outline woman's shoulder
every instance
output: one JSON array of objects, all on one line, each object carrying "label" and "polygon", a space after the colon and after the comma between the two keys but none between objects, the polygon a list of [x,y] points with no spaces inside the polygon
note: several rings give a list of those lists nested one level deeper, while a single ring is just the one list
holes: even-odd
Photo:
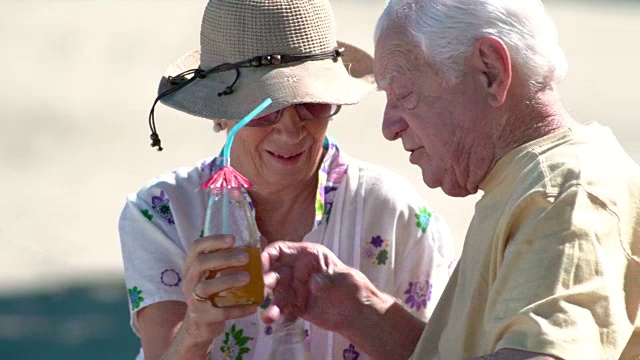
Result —
[{"label": "woman's shoulder", "polygon": [[200,186],[211,174],[215,168],[217,158],[213,157],[199,161],[196,165],[192,166],[179,167],[159,175],[147,181],[140,189],[137,193],[137,196],[148,194],[152,194],[155,196],[160,192],[178,194],[179,196],[188,198],[199,193]]},{"label": "woman's shoulder", "polygon": [[414,185],[405,177],[385,167],[354,158],[349,158],[349,172],[351,179],[357,176],[357,180],[364,189],[365,197],[374,197],[383,199],[390,202],[406,204],[425,204],[424,200]]},{"label": "woman's shoulder", "polygon": [[396,172],[381,165],[375,164],[365,161],[353,158],[349,158],[349,166],[351,169],[357,171],[361,180],[365,182],[367,186],[398,187],[413,191],[417,191],[415,187],[408,179]]}]

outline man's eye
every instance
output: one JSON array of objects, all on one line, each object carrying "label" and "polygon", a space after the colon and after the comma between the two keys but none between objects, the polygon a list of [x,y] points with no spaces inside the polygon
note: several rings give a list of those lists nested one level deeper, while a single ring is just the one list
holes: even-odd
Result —
[{"label": "man's eye", "polygon": [[404,93],[399,93],[397,96],[397,100],[402,101],[404,101],[410,97],[413,93],[411,92],[402,92]]},{"label": "man's eye", "polygon": [[407,92],[398,93],[397,97],[397,101],[401,103],[405,108],[410,110],[415,108],[417,105],[417,96],[415,96],[414,92],[411,91]]}]

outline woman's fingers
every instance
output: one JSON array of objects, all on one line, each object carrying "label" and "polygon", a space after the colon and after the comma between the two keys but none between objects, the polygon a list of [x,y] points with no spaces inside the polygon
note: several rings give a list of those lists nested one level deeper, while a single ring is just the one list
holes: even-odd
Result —
[{"label": "woman's fingers", "polygon": [[192,271],[197,272],[216,271],[232,267],[237,267],[246,265],[248,263],[249,257],[246,251],[240,248],[234,248],[217,251],[213,253],[199,254],[193,261],[191,265],[193,269]]},{"label": "woman's fingers", "polygon": [[[186,296],[190,296],[194,288],[202,279],[206,278],[210,271],[216,271],[232,267],[237,267],[246,265],[249,258],[247,252],[241,248],[229,248],[233,243],[232,237],[226,236],[214,236],[196,240],[198,244],[192,247],[193,252],[190,254],[185,262],[183,290]],[[213,252],[200,252],[212,249]]]},{"label": "woman's fingers", "polygon": [[250,275],[244,271],[226,271],[223,273],[219,273],[214,279],[205,279],[199,282],[194,288],[194,292],[201,297],[207,297],[231,289],[241,287],[249,283]]},{"label": "woman's fingers", "polygon": [[230,248],[235,243],[235,239],[233,235],[223,235],[212,235],[203,237],[195,240],[192,245],[190,250],[190,254],[199,254],[212,252],[223,249]]}]

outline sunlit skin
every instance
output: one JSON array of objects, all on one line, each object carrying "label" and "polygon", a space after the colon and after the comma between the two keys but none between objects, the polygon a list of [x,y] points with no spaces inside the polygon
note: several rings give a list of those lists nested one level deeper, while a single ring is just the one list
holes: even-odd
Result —
[{"label": "sunlit skin", "polygon": [[389,140],[401,139],[404,149],[410,153],[409,161],[421,168],[424,182],[431,188],[441,187],[444,192],[452,196],[466,196],[477,192],[479,184],[494,159],[490,156],[492,144],[481,139],[491,139],[491,128],[486,119],[491,108],[480,79],[465,75],[460,81],[453,84],[424,58],[417,45],[404,32],[394,29],[384,33],[376,44],[374,67],[379,88],[386,92],[387,99],[382,128],[384,136]]},{"label": "sunlit skin", "polygon": [[401,139],[404,149],[410,153],[409,161],[421,168],[424,183],[433,188],[439,187],[450,196],[463,197],[477,192],[482,182],[498,160],[509,151],[516,147],[574,123],[572,119],[563,111],[556,93],[550,88],[534,92],[530,91],[525,79],[512,66],[510,55],[505,45],[495,38],[485,37],[477,40],[470,54],[466,57],[461,76],[454,80],[447,78],[422,53],[418,44],[408,36],[408,31],[399,25],[391,25],[375,43],[374,70],[378,87],[386,93],[387,101],[382,124],[383,135],[390,141]]},{"label": "sunlit skin", "polygon": [[[319,119],[302,121],[294,107],[284,108],[278,123],[267,127],[244,127],[236,134],[231,151],[231,164],[241,173],[248,178],[254,186],[251,196],[256,208],[256,219],[261,232],[267,239],[287,239],[300,241],[311,228],[314,217],[314,205],[318,179],[317,172],[324,154],[323,145],[329,119]],[[281,231],[288,228],[286,233]]]},{"label": "sunlit skin", "polygon": [[275,125],[264,127],[243,127],[236,134],[231,153],[231,159],[233,166],[243,174],[259,189],[267,192],[290,191],[292,186],[302,189],[307,187],[308,183],[317,179],[316,172],[323,155],[322,147],[328,124],[328,119],[318,120],[301,121],[294,107],[288,107],[283,111],[279,121]]},{"label": "sunlit skin", "polygon": [[[315,196],[317,189],[317,171],[324,153],[322,147],[329,119],[301,121],[294,107],[285,108],[277,124],[261,128],[243,127],[235,136],[231,152],[231,165],[252,182],[254,188],[250,193],[256,209],[256,220],[261,233],[267,242],[284,239],[298,242],[311,230],[315,216]],[[248,260],[247,253],[239,249],[229,250],[234,241],[227,235],[213,235],[196,240],[185,262],[183,291],[187,302],[167,301],[150,305],[140,310],[138,316],[146,358],[177,358],[177,354],[186,355],[182,358],[205,358],[210,349],[212,339],[223,332],[225,321],[246,316],[255,313],[255,306],[244,306],[215,308],[208,302],[197,301],[191,294],[195,293],[205,298],[226,289],[240,287],[248,282],[250,276],[246,271],[228,270],[229,267],[245,265]],[[211,279],[204,279],[210,269],[219,270],[222,276]]]}]

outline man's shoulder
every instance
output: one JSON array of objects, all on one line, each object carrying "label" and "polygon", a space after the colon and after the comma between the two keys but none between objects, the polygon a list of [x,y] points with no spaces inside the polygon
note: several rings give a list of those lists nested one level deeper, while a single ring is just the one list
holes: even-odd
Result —
[{"label": "man's shoulder", "polygon": [[625,151],[609,129],[596,124],[576,128],[562,141],[539,153],[536,161],[528,170],[530,176],[536,173],[545,181],[539,184],[551,193],[560,193],[574,187],[578,186],[606,201],[612,199],[629,197],[627,191],[640,186],[640,167]]}]

